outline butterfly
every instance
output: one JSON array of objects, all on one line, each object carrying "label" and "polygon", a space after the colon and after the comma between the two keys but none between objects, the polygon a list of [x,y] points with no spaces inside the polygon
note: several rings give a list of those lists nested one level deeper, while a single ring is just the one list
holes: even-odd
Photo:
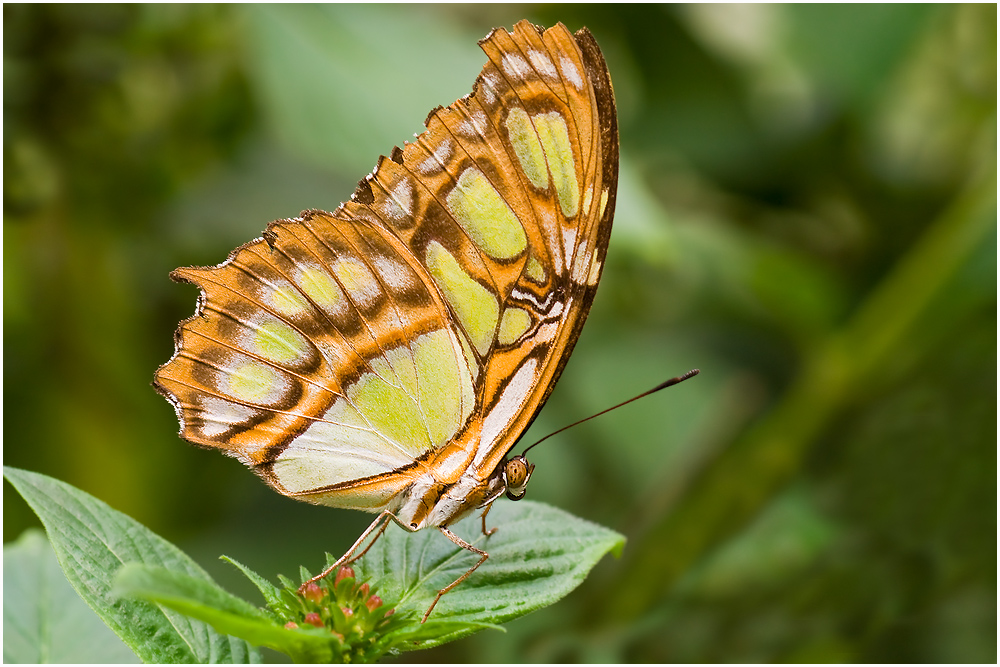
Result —
[{"label": "butterfly", "polygon": [[220,266],[177,269],[170,277],[201,288],[196,314],[178,326],[173,357],[156,371],[154,386],[174,405],[183,439],[239,458],[278,492],[301,501],[379,514],[346,555],[316,579],[361,556],[360,546],[373,531],[377,538],[392,521],[410,532],[434,526],[448,539],[481,558],[471,569],[437,594],[423,621],[441,598],[487,560],[489,554],[456,536],[448,527],[480,509],[485,536],[487,511],[499,496],[520,500],[535,466],[509,453],[548,398],[579,336],[598,286],[611,232],[618,173],[618,133],[614,94],[605,61],[592,34],[585,28],[573,34],[562,23],[545,30],[522,20],[510,32],[498,27],[479,43],[488,58],[469,95],[427,115],[426,131],[381,159],[348,200],[332,213],[314,210],[271,223],[261,237],[238,248]]}]

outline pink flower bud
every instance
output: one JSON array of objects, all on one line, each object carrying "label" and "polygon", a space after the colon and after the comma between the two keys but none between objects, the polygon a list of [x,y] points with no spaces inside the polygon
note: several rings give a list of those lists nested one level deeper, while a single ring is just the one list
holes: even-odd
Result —
[{"label": "pink flower bud", "polygon": [[382,605],[382,600],[376,595],[372,595],[365,603],[369,611],[373,611]]},{"label": "pink flower bud", "polygon": [[352,568],[345,566],[340,568],[335,578],[335,585],[341,581],[346,578],[354,578],[355,574]]},{"label": "pink flower bud", "polygon": [[316,627],[323,627],[323,623],[319,614],[314,612],[310,612],[305,615],[304,620],[305,623],[312,625]]},{"label": "pink flower bud", "polygon": [[305,588],[303,595],[304,598],[315,603],[320,603],[325,596],[325,591],[316,584],[314,583],[309,583]]},{"label": "pink flower bud", "polygon": [[284,627],[287,629],[296,629],[300,626],[294,622],[290,621],[290,622],[286,623]]}]

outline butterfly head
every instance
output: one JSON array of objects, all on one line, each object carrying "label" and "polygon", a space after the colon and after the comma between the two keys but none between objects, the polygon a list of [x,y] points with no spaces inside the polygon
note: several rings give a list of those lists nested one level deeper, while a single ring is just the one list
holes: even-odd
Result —
[{"label": "butterfly head", "polygon": [[526,487],[535,466],[529,463],[523,455],[518,455],[506,461],[503,474],[506,487],[506,496],[511,500],[519,500],[523,498],[526,492]]}]

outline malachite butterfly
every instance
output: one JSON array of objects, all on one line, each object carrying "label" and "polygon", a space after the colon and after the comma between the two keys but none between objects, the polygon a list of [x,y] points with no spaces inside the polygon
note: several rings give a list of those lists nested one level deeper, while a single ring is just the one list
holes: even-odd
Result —
[{"label": "malachite butterfly", "polygon": [[175,336],[176,354],[156,372],[155,387],[175,406],[183,439],[237,457],[280,493],[306,502],[378,513],[378,517],[336,566],[355,560],[364,538],[394,522],[411,531],[433,526],[459,546],[481,556],[476,565],[437,595],[429,610],[489,556],[455,535],[447,527],[479,509],[485,514],[500,495],[521,499],[534,466],[510,451],[546,401],[577,340],[594,297],[606,255],[614,211],[618,169],[618,133],[613,89],[602,53],[588,29],[572,33],[562,23],[545,31],[523,20],[510,32],[497,28],[479,44],[489,58],[468,96],[428,114],[425,132],[379,161],[348,201],[332,213],[310,210],[295,218],[272,222],[260,238],[238,248],[218,267],[177,269],[170,277],[202,289],[196,314],[182,323]]}]

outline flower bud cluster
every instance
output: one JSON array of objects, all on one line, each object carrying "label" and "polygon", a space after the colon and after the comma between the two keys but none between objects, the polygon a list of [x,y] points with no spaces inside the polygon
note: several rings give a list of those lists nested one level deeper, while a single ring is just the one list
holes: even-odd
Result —
[{"label": "flower bud cluster", "polygon": [[335,574],[306,585],[301,591],[289,580],[282,578],[286,588],[281,594],[283,608],[280,612],[288,629],[301,628],[305,629],[318,628],[327,630],[345,658],[349,658],[352,654],[357,658],[362,658],[374,644],[392,628],[394,609],[388,608],[367,582],[357,583],[353,569],[345,566],[340,568]]}]

